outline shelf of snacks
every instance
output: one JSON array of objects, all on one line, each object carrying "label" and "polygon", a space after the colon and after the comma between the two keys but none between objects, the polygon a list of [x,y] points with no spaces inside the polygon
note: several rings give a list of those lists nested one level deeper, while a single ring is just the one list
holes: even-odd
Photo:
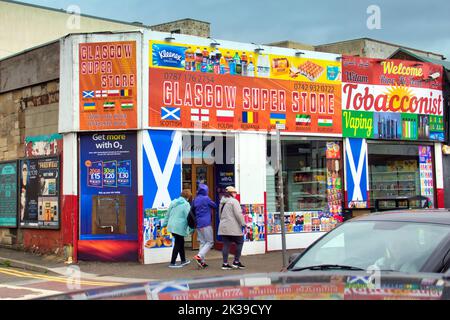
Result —
[{"label": "shelf of snacks", "polygon": [[[327,232],[335,228],[338,223],[330,214],[321,210],[303,210],[305,211],[285,212],[285,230],[287,234],[296,233],[321,232]],[[267,226],[267,230],[268,234],[281,234],[280,212],[268,213]]]}]

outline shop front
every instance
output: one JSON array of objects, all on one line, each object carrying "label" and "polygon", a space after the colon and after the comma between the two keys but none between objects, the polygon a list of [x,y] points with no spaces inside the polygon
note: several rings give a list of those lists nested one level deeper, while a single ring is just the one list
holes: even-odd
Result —
[{"label": "shop front", "polygon": [[345,155],[346,181],[345,185],[346,195],[345,207],[352,210],[354,214],[397,208],[434,208],[443,207],[443,203],[438,201],[438,194],[442,192],[443,184],[441,144],[444,140],[444,115],[442,89],[442,67],[437,65],[396,60],[383,60],[352,57],[343,57],[343,110],[342,114]]}]

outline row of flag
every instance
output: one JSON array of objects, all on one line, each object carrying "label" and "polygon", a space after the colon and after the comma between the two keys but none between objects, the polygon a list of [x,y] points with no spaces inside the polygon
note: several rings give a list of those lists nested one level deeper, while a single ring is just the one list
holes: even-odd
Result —
[{"label": "row of flag", "polygon": [[[83,110],[86,111],[96,111],[98,106],[100,107],[101,105],[94,102],[87,102],[89,103],[84,103]],[[134,105],[133,101],[121,101],[119,105],[122,110],[126,110],[135,108],[134,107]],[[116,102],[104,102],[103,105],[103,109],[106,110],[114,110],[116,107]]]},{"label": "row of flag", "polygon": [[82,91],[82,98],[85,99],[97,98],[118,97],[129,97],[133,95],[133,93],[132,89],[123,89],[121,90],[90,90]]},{"label": "row of flag", "polygon": [[[161,120],[181,121],[181,108],[173,107],[161,107]],[[210,109],[192,108],[191,111],[191,121],[210,122]],[[235,115],[233,110],[216,110],[216,115],[217,121],[230,123],[234,122]],[[242,113],[242,123],[247,124],[258,124],[258,112],[244,111]],[[282,124],[286,124],[286,114],[278,113],[270,113],[270,125]],[[308,126],[311,125],[311,116],[303,114],[296,114],[296,124]],[[318,121],[318,127],[330,127],[333,125],[333,121],[332,117],[326,116],[319,116]]]}]

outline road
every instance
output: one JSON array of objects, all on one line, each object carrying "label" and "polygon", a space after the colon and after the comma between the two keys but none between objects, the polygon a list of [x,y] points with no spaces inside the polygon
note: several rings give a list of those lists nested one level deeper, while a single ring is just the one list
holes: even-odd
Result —
[{"label": "road", "polygon": [[0,267],[0,300],[14,300],[33,299],[56,294],[73,291],[83,290],[101,287],[105,287],[123,284],[119,282],[99,281],[83,279],[75,272],[71,272],[66,276],[61,276],[35,272],[12,268],[4,267]]}]

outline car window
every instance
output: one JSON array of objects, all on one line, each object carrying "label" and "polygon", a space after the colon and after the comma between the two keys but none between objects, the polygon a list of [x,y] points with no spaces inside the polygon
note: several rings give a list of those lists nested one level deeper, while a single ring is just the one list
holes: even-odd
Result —
[{"label": "car window", "polygon": [[326,264],[334,264],[352,266],[364,269],[373,268],[406,272],[419,272],[434,251],[449,233],[449,226],[432,224],[376,221],[358,221],[347,223],[336,229],[324,237],[305,253],[295,264],[294,268],[302,268],[310,266]]}]

